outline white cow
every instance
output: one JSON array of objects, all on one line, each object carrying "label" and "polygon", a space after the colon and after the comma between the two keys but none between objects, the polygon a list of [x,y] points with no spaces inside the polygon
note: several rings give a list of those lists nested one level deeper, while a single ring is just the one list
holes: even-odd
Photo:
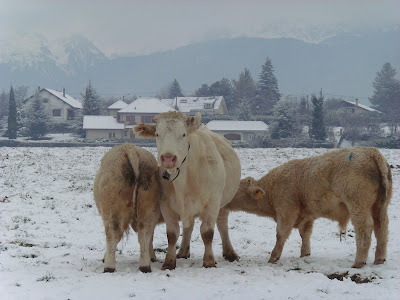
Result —
[{"label": "white cow", "polygon": [[142,137],[156,137],[158,153],[158,164],[164,171],[164,189],[164,196],[160,203],[161,211],[167,226],[168,250],[162,269],[174,269],[176,265],[176,244],[179,234],[179,218],[183,223],[183,238],[178,256],[185,258],[190,257],[190,238],[195,218],[199,217],[202,221],[200,229],[205,248],[203,263],[203,267],[215,267],[215,261],[212,248],[214,229],[216,222],[221,235],[223,246],[223,256],[230,261],[239,259],[230,242],[228,231],[228,212],[220,208],[232,200],[239,186],[241,173],[240,161],[236,153],[225,138],[208,130],[201,122],[201,116],[198,112],[195,117],[190,117],[184,114],[170,111],[172,112],[162,113],[154,118],[155,125],[143,124],[135,126],[134,131],[139,132]]}]

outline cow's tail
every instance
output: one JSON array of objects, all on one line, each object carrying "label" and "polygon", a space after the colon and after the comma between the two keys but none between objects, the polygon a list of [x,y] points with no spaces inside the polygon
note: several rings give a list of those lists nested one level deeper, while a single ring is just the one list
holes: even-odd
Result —
[{"label": "cow's tail", "polygon": [[382,245],[376,245],[384,248],[384,253],[386,253],[386,247],[388,236],[388,225],[389,221],[388,217],[387,210],[392,194],[392,176],[390,167],[386,160],[380,152],[376,149],[376,153],[372,156],[378,168],[379,172],[380,183],[378,195],[377,200],[373,208],[373,215],[375,227],[376,232],[374,233],[377,237],[377,242]]},{"label": "cow's tail", "polygon": [[137,231],[137,199],[139,186],[140,182],[139,165],[139,155],[137,151],[132,151],[132,149],[127,149],[126,154],[127,157],[132,167],[134,174],[135,181],[134,185],[134,189],[132,195],[133,220],[131,224],[132,228],[136,233]]}]

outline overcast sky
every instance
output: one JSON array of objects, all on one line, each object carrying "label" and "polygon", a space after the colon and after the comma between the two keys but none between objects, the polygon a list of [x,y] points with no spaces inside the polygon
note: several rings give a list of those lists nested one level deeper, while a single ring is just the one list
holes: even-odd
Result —
[{"label": "overcast sky", "polygon": [[50,40],[78,33],[85,36],[107,55],[118,54],[145,54],[175,48],[195,42],[224,37],[251,36],[263,37],[296,36],[301,33],[308,34],[312,39],[319,30],[329,31],[333,28],[352,29],[359,29],[367,27],[371,29],[390,28],[400,24],[400,0],[383,0],[379,1],[361,0],[334,1],[320,0],[260,1],[248,0],[244,1],[232,0],[204,0],[200,1],[186,0],[127,1],[117,0],[108,1],[100,0],[68,0],[0,0],[0,40],[12,38],[15,34],[40,33]]}]

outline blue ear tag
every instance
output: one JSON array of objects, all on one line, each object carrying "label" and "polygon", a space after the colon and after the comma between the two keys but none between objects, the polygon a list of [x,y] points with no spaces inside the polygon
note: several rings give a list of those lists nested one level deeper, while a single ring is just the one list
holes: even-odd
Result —
[{"label": "blue ear tag", "polygon": [[353,157],[353,152],[351,152],[349,156],[349,160],[351,161]]}]

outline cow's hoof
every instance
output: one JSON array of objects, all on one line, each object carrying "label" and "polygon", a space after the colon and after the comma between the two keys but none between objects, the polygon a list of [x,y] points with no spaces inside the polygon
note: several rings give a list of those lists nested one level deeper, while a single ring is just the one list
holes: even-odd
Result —
[{"label": "cow's hoof", "polygon": [[182,259],[180,258],[186,259],[190,258],[190,253],[188,254],[182,254],[178,253],[177,256],[178,259]]},{"label": "cow's hoof", "polygon": [[240,261],[239,260],[240,257],[234,252],[227,254],[223,254],[223,255],[225,259],[226,260],[230,262],[236,261]]},{"label": "cow's hoof", "polygon": [[174,270],[176,267],[176,262],[164,262],[164,263],[161,269],[164,270]]},{"label": "cow's hoof", "polygon": [[204,262],[203,265],[203,267],[208,268],[216,268],[216,262],[212,263],[211,262],[209,263]]},{"label": "cow's hoof", "polygon": [[115,268],[104,268],[104,272],[102,273],[111,273],[115,272]]},{"label": "cow's hoof", "polygon": [[366,265],[366,262],[356,262],[358,263],[354,263],[352,267],[353,268],[361,268]]},{"label": "cow's hoof", "polygon": [[303,257],[310,256],[310,253],[304,253],[306,254],[301,254],[300,257],[301,259]]},{"label": "cow's hoof", "polygon": [[386,260],[385,258],[377,258],[379,259],[375,259],[374,263],[375,265],[384,264]]},{"label": "cow's hoof", "polygon": [[144,273],[148,273],[152,272],[151,269],[151,267],[149,266],[142,266],[138,268],[140,269],[139,270]]},{"label": "cow's hoof", "polygon": [[278,258],[275,258],[271,257],[268,262],[274,264],[279,260],[279,256]]}]

